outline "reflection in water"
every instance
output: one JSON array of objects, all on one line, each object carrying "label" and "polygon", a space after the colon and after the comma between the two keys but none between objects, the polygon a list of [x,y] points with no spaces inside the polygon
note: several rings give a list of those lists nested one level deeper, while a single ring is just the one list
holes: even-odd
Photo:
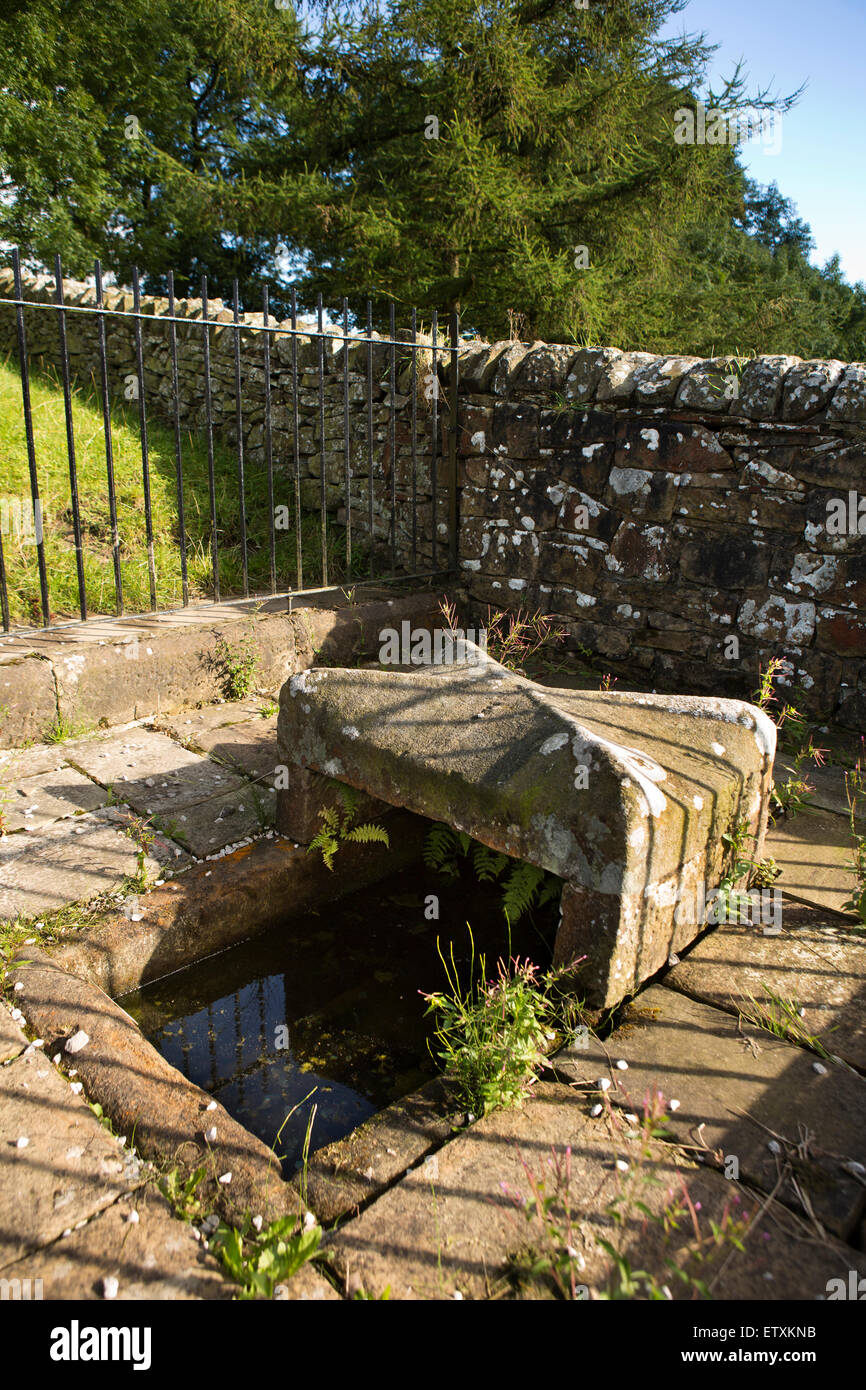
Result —
[{"label": "reflection in water", "polygon": [[[468,981],[469,941],[465,921],[471,920],[477,952],[487,952],[489,973],[507,946],[504,922],[495,893],[471,880],[450,880],[410,871],[314,914],[289,919],[260,936],[126,996],[121,1002],[165,1058],[193,1083],[215,1096],[233,1116],[279,1153],[287,1177],[300,1167],[306,1130],[314,1107],[311,1150],[344,1136],[378,1110],[422,1084],[436,1069],[427,1048],[428,1025],[420,992],[443,988],[443,970],[436,951],[436,938],[455,941],[455,957]],[[513,932],[513,950],[547,965],[556,911],[535,926],[521,923]],[[434,891],[439,897],[440,920],[425,920],[424,895]]]}]

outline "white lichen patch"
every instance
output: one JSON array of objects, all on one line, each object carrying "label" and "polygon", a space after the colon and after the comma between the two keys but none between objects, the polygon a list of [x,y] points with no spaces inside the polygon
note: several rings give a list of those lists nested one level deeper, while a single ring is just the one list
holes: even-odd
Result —
[{"label": "white lichen patch", "polygon": [[315,692],[316,686],[313,681],[311,671],[305,670],[289,678],[289,688],[290,694],[293,698],[299,693],[311,694]]},{"label": "white lichen patch", "polygon": [[561,731],[551,736],[544,741],[540,747],[539,751],[542,756],[547,756],[565,746],[568,742],[569,736],[568,731]]},{"label": "white lichen patch", "polygon": [[342,734],[352,740],[358,739],[360,736],[359,731],[354,725],[347,725],[342,728]]}]

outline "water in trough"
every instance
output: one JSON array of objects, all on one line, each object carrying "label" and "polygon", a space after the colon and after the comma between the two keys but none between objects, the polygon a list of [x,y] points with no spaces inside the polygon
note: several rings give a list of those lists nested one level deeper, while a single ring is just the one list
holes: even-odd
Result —
[{"label": "water in trough", "polygon": [[[445,987],[444,969],[437,953],[437,936],[446,957],[452,940],[463,983],[468,983],[470,944],[466,923],[471,923],[476,953],[486,953],[489,976],[508,949],[506,927],[495,886],[477,884],[468,868],[459,879],[448,879],[421,869],[405,872],[322,910],[275,923],[266,933],[125,996],[119,1001],[167,1060],[222,1103],[231,1114],[279,1154],[287,1178],[299,1169],[311,1107],[317,1106],[311,1136],[311,1151],[345,1136],[374,1113],[423,1084],[440,1067],[430,1056],[431,1023],[420,991],[431,992]],[[522,920],[512,930],[512,951],[547,967],[559,908],[549,906],[532,921]],[[439,921],[425,919],[425,895],[435,893],[439,900]]]}]

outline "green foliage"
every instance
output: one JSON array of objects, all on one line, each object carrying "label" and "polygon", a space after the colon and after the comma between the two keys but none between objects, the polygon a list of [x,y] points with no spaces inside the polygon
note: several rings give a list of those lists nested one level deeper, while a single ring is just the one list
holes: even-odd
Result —
[{"label": "green foliage", "polygon": [[[54,372],[31,372],[33,426],[43,512],[44,543],[52,610],[56,617],[78,615],[77,581],[62,387]],[[89,382],[73,387],[74,426],[88,608],[92,614],[115,612],[114,575],[101,400]],[[141,452],[137,406],[116,398],[112,401],[111,418],[122,585],[126,610],[139,613],[150,609],[148,557],[141,512]],[[176,484],[174,431],[150,419],[148,429],[157,601],[160,609],[182,604],[179,517]],[[182,438],[188,579],[191,598],[200,599],[213,594],[207,447],[203,433],[191,430]],[[216,507],[219,520],[219,573],[222,596],[242,593],[241,539],[236,456],[216,439],[214,449]],[[3,495],[28,497],[30,491],[19,374],[0,360],[0,475]],[[35,546],[6,535],[4,551],[12,624],[40,623],[39,586]],[[246,470],[247,527],[250,540],[268,535],[269,509],[266,469]],[[307,586],[321,581],[321,526],[318,512],[302,513],[303,577]],[[279,529],[275,532],[278,575],[296,579],[296,531]],[[248,551],[250,588],[254,592],[269,589],[269,549],[251,543]],[[345,567],[345,529],[335,524],[328,527],[327,561],[330,577],[339,579]],[[65,722],[54,737],[63,739],[85,731]],[[353,569],[357,575],[364,556],[358,548],[353,550]]]},{"label": "green foliage", "polygon": [[282,1217],[256,1233],[250,1217],[246,1215],[240,1228],[230,1227],[221,1223],[209,1243],[233,1279],[241,1286],[240,1299],[273,1298],[276,1286],[290,1280],[304,1264],[316,1255],[322,1238],[322,1228],[315,1224],[302,1224],[294,1217]]},{"label": "green foliage", "polygon": [[781,1039],[812,1050],[824,1059],[832,1060],[832,1056],[825,1048],[817,1036],[809,1034],[802,1022],[802,1008],[797,1000],[780,995],[762,982],[762,988],[765,998],[759,1001],[751,994],[747,995],[748,1004],[740,1004],[739,1011],[741,1018]]},{"label": "green foliage", "polygon": [[789,701],[782,704],[777,712],[769,707],[777,702],[774,684],[786,665],[781,658],[773,658],[759,674],[759,685],[753,696],[754,700],[776,723],[780,748],[793,756],[793,774],[784,782],[774,784],[771,790],[771,808],[791,819],[802,813],[811,802],[814,788],[803,771],[803,763],[809,759],[819,766],[823,763],[826,750],[815,746],[808,719],[805,714]]},{"label": "green foliage", "polygon": [[352,823],[357,813],[359,798],[357,791],[339,782],[337,788],[342,807],[324,808],[319,814],[322,827],[308,847],[308,853],[320,849],[326,867],[332,871],[334,858],[341,843],[380,843],[390,848],[389,834],[382,826],[374,823],[366,823],[356,827]]},{"label": "green foliage", "polygon": [[461,986],[452,942],[447,962],[437,938],[437,948],[446,973],[447,991],[421,995],[428,1003],[427,1014],[437,1017],[435,1036],[440,1048],[436,1054],[456,1087],[459,1103],[472,1114],[484,1115],[495,1109],[520,1104],[535,1079],[560,1026],[572,1027],[581,1010],[578,1002],[569,996],[565,1008],[557,990],[567,970],[548,971],[543,977],[528,959],[498,960],[495,976],[487,980],[485,956],[479,956],[476,978],[474,940],[469,927],[472,952],[467,986]]},{"label": "green foliage", "polygon": [[236,701],[245,699],[249,695],[258,663],[254,634],[248,634],[236,643],[231,643],[221,636],[216,642],[212,658],[213,664],[220,680],[223,696],[228,700]]},{"label": "green foliage", "polygon": [[198,1190],[206,1175],[206,1167],[202,1165],[184,1177],[182,1169],[174,1168],[164,1173],[157,1181],[157,1186],[173,1208],[177,1216],[187,1222],[197,1221],[207,1214],[206,1207],[202,1197]]},{"label": "green foliage", "polygon": [[858,816],[866,786],[861,753],[853,770],[845,774],[846,795],[849,809],[849,828],[852,845],[849,867],[855,878],[855,885],[851,898],[843,904],[844,909],[854,913],[858,918],[861,926],[866,927],[866,839],[858,822]]},{"label": "green foliage", "polygon": [[441,823],[435,823],[426,837],[422,853],[424,863],[428,868],[451,877],[459,876],[461,861],[469,861],[480,882],[499,882],[502,910],[508,921],[515,924],[523,915],[558,899],[562,884],[562,880],[539,867],[494,851],[472,839],[464,832],[459,832]]},{"label": "green foliage", "polygon": [[[43,265],[60,249],[72,274],[89,273],[94,255],[126,282],[134,260],[144,266],[148,291],[163,289],[172,262],[181,294],[195,289],[203,271],[224,295],[238,277],[244,302],[258,307],[264,281],[280,281],[284,252],[299,269],[302,304],[348,296],[352,313],[362,314],[369,289],[380,328],[392,302],[428,310],[460,304],[467,326],[495,340],[506,335],[706,355],[738,348],[857,360],[865,355],[866,292],[845,282],[834,259],[821,270],[809,264],[810,232],[787,199],[748,180],[733,147],[676,144],[675,111],[704,92],[712,50],[702,35],[662,36],[681,0],[575,6],[571,0],[532,5],[516,0],[391,0],[280,8],[271,0],[113,0],[85,9],[66,0],[30,0],[7,7],[0,20],[0,158],[6,195],[0,204],[0,236]],[[787,109],[795,98],[746,92],[739,68],[709,102],[725,111]],[[590,264],[578,269],[575,251],[586,246]]]}]

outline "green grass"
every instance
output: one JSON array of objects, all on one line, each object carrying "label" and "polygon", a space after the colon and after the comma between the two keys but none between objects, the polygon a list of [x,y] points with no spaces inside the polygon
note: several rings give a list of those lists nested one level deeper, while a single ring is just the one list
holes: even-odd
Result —
[{"label": "green grass", "polygon": [[[52,618],[78,617],[77,583],[63,396],[59,380],[52,372],[31,372],[33,424]],[[91,383],[73,387],[73,411],[88,610],[92,613],[115,613],[114,575],[101,402]],[[149,611],[150,600],[137,403],[115,400],[112,405],[112,427],[124,608],[129,613]],[[173,430],[148,418],[148,433],[157,599],[159,608],[175,608],[183,604]],[[189,588],[191,601],[212,597],[210,511],[205,434],[184,431],[182,438]],[[30,500],[20,376],[8,361],[0,362],[0,499]],[[243,593],[236,454],[215,440],[215,482],[221,598]],[[269,526],[267,480],[264,467],[247,461],[245,476],[250,592],[269,593]],[[36,545],[7,532],[3,537],[11,617],[14,624],[41,623]],[[319,514],[306,514],[302,524],[305,587],[322,583]],[[276,531],[277,590],[293,587],[296,580],[295,531]],[[336,583],[345,578],[345,531],[329,523],[328,580]],[[275,469],[275,505],[287,505],[294,516],[294,484]],[[352,573],[363,575],[365,561],[357,554]]]}]

